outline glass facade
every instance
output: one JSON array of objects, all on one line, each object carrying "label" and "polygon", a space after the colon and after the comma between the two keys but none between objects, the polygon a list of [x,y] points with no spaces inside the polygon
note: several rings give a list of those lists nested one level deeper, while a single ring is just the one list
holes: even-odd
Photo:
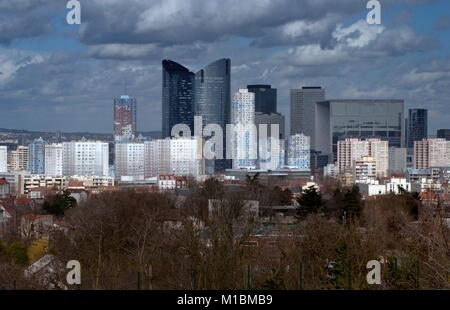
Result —
[{"label": "glass facade", "polygon": [[320,124],[317,124],[315,119],[316,111],[315,106],[317,102],[325,100],[325,90],[321,87],[303,87],[300,89],[291,89],[291,99],[290,114],[291,120],[290,129],[291,135],[302,133],[311,138],[311,150],[317,150],[316,136],[316,132],[319,128],[321,130]]},{"label": "glass facade", "polygon": [[[217,124],[222,127],[224,139],[223,148],[223,158],[226,156],[226,124],[230,124],[231,112],[230,87],[231,67],[231,63],[230,59],[220,59],[210,64],[195,74],[195,115],[203,117],[203,127],[212,124]],[[207,173],[222,171],[231,168],[231,161],[226,159],[217,159],[213,162],[209,161],[206,164]]]},{"label": "glass facade", "polygon": [[[404,118],[404,100],[333,100],[318,103],[318,105],[325,105],[329,110],[324,112],[325,118],[329,120],[330,133],[321,132],[331,138],[332,152],[336,158],[337,148],[337,142],[349,138],[358,138],[362,139],[377,138],[389,142],[389,147],[403,147],[405,139]],[[318,117],[324,121],[324,117]]]},{"label": "glass facade", "polygon": [[186,68],[179,64],[170,60],[163,60],[162,65],[162,103],[163,119],[162,130],[163,138],[171,137],[171,129],[177,124],[185,124],[189,126],[192,136],[194,128],[194,92],[195,74],[191,72]]},{"label": "glass facade", "polygon": [[33,174],[44,174],[45,172],[45,142],[41,137],[28,145],[28,170]]},{"label": "glass facade", "polygon": [[407,125],[407,148],[414,148],[414,141],[420,141],[423,139],[428,137],[428,110],[424,109],[409,109]]},{"label": "glass facade", "polygon": [[277,113],[277,89],[271,87],[271,85],[248,85],[247,87],[248,91],[255,94],[255,111],[266,114]]}]

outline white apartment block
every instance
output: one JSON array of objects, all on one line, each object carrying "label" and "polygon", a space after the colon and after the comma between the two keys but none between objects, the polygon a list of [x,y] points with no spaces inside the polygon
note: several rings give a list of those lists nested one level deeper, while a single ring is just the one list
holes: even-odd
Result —
[{"label": "white apartment block", "polygon": [[9,166],[8,171],[26,171],[28,168],[28,158],[29,156],[28,151],[28,147],[26,146],[18,146],[17,150],[12,150],[9,155]]},{"label": "white apartment block", "polygon": [[288,137],[287,144],[287,167],[291,169],[310,170],[310,137],[306,136],[303,134],[296,134]]},{"label": "white apartment block", "polygon": [[201,154],[202,148],[202,140],[195,138],[175,138],[173,139],[164,139],[149,141],[144,143],[144,168],[145,178],[156,177],[154,176],[163,175],[192,176],[196,177],[203,174],[204,166]]},{"label": "white apartment block", "polygon": [[145,157],[144,166],[144,172],[145,178],[148,178],[157,176],[160,174],[166,175],[171,174],[170,163],[170,139],[159,139],[157,140],[148,141],[144,143],[144,159]]},{"label": "white apartment block", "polygon": [[201,150],[200,148],[202,144],[200,139],[180,138],[170,139],[170,169],[174,175],[181,176],[192,176],[196,177],[203,174],[202,169],[202,161],[199,155]]},{"label": "white apartment block", "polygon": [[231,121],[234,126],[232,141],[233,143],[233,169],[252,169],[256,168],[257,152],[257,131],[255,123],[255,94],[245,89],[240,89],[234,96],[231,112]]},{"label": "white apartment block", "polygon": [[124,177],[130,177],[134,180],[144,180],[144,143],[117,143],[115,146],[115,176],[118,180]]},{"label": "white apartment block", "polygon": [[373,157],[362,157],[361,159],[355,160],[352,166],[352,170],[353,180],[356,183],[369,183],[372,181],[377,179],[377,163]]},{"label": "white apartment block", "polygon": [[55,177],[63,175],[63,148],[62,144],[49,144],[45,146],[45,175],[49,176],[53,176]]},{"label": "white apartment block", "polygon": [[342,173],[350,171],[354,165],[355,161],[360,160],[364,157],[372,157],[376,164],[376,176],[379,178],[383,178],[388,175],[389,161],[389,145],[388,141],[383,141],[379,139],[370,139],[366,140],[354,139],[347,139],[342,141],[338,141],[337,152],[337,168],[339,173]]},{"label": "white apartment block", "polygon": [[20,184],[19,190],[18,194],[29,194],[30,190],[34,188],[62,189],[66,187],[68,181],[63,177],[53,177],[41,175],[24,175],[20,180],[19,184]]},{"label": "white apartment block", "polygon": [[7,150],[7,146],[0,146],[0,173],[4,173],[7,172],[7,161],[8,155]]},{"label": "white apartment block", "polygon": [[401,191],[400,188],[408,192],[412,192],[412,186],[410,182],[409,182],[404,178],[391,178],[391,180],[390,181],[386,183],[386,192],[389,193],[400,194]]},{"label": "white apartment block", "polygon": [[109,187],[113,187],[115,184],[115,179],[109,176],[75,176],[77,175],[69,177],[69,181],[73,181],[82,182],[84,188],[90,188]]},{"label": "white apartment block", "polygon": [[414,169],[426,169],[434,167],[450,167],[450,141],[443,139],[424,139],[421,141],[414,141]]},{"label": "white apartment block", "polygon": [[93,176],[109,176],[109,147],[108,143],[97,141],[87,141],[83,139],[82,141],[64,142],[63,145],[63,175],[66,176],[80,175]]},{"label": "white apartment block", "polygon": [[337,174],[336,169],[336,165],[334,164],[328,164],[328,165],[324,167],[324,177],[336,178]]}]

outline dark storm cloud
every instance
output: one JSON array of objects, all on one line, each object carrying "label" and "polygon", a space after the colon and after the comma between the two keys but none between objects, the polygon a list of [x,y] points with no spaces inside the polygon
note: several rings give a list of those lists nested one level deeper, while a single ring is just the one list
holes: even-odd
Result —
[{"label": "dark storm cloud", "polygon": [[[197,41],[211,42],[228,36],[263,37],[255,42],[260,45],[268,45],[271,39],[267,37],[273,28],[276,33],[285,30],[289,37],[289,24],[294,28],[302,28],[315,23],[318,28],[324,27],[317,23],[326,23],[335,22],[356,13],[366,13],[366,1],[356,0],[277,0],[234,0],[212,1],[184,0],[153,0],[149,1],[135,0],[123,1],[93,0],[83,4],[83,23],[80,33],[80,38],[85,44],[139,43],[137,44],[152,43],[174,45],[190,43]],[[432,2],[425,0],[385,0],[382,5],[387,7],[396,3],[417,3]],[[294,23],[302,20],[306,25]],[[275,41],[280,39],[275,37]],[[286,40],[290,38],[280,38]]]},{"label": "dark storm cloud", "polygon": [[[321,85],[327,88],[328,97],[393,97],[406,99],[409,106],[421,106],[435,109],[441,116],[449,113],[442,100],[441,93],[449,97],[449,68],[444,63],[450,59],[425,59],[428,51],[438,46],[435,39],[418,33],[411,25],[411,15],[406,11],[390,19],[383,19],[382,26],[372,26],[365,23],[366,0],[224,0],[220,1],[206,0],[128,0],[80,0],[82,7],[82,21],[77,38],[87,49],[79,52],[65,52],[63,45],[58,52],[35,52],[0,48],[0,90],[2,94],[0,121],[3,127],[38,129],[58,128],[64,130],[85,130],[110,132],[112,121],[112,97],[122,94],[126,80],[131,94],[138,99],[138,125],[141,130],[159,130],[161,122],[161,59],[169,58],[184,64],[194,71],[219,58],[228,57],[232,59],[232,90],[254,83],[268,83],[279,89],[279,106],[281,112],[288,114],[290,88],[308,85]],[[66,1],[24,0],[9,1],[0,0],[0,12],[8,11],[9,27],[15,31],[0,31],[0,42],[9,43],[16,38],[38,36],[56,32],[49,21],[52,15],[39,19],[43,11],[63,13]],[[425,0],[384,0],[383,11],[393,4],[412,4],[430,2]],[[14,20],[34,20],[35,30],[24,27],[26,21],[14,24]],[[424,54],[418,61],[403,56],[417,52]]]},{"label": "dark storm cloud", "polygon": [[64,2],[60,2],[61,4],[59,7],[55,6],[55,1],[47,0],[2,0],[0,3],[0,44],[9,45],[14,39],[23,38],[28,38],[35,37],[50,33],[52,29],[52,18],[54,13],[58,10],[62,11],[65,7]]}]

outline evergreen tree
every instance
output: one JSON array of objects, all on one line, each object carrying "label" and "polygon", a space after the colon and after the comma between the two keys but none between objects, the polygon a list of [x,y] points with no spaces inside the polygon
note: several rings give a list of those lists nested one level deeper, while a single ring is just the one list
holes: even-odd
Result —
[{"label": "evergreen tree", "polygon": [[301,196],[297,199],[299,206],[297,212],[300,217],[305,217],[310,214],[322,212],[324,211],[324,207],[325,205],[322,196],[314,186],[311,186],[302,192]]},{"label": "evergreen tree", "polygon": [[362,204],[361,197],[358,186],[354,185],[351,189],[346,191],[342,199],[338,202],[338,206],[340,210],[342,216],[352,219],[360,216],[362,212]]},{"label": "evergreen tree", "polygon": [[65,190],[58,194],[53,198],[49,200],[46,200],[43,204],[43,208],[47,213],[52,214],[59,217],[63,216],[66,210],[75,206],[76,202],[75,198],[72,197],[70,192],[66,190]]}]

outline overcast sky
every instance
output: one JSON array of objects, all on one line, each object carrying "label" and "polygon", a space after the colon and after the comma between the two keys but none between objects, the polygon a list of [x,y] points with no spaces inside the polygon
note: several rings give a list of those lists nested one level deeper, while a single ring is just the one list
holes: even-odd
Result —
[{"label": "overcast sky", "polygon": [[418,107],[429,109],[431,136],[440,128],[450,128],[450,0],[382,0],[382,25],[369,25],[366,21],[366,0],[89,0],[79,0],[82,7],[81,26],[66,24],[66,0],[0,0],[0,128],[26,129],[30,130],[111,132],[113,97],[123,95],[126,80],[129,93],[138,99],[138,131],[161,130],[161,59],[170,59],[185,65],[195,72],[212,61],[225,57],[230,58],[232,63],[232,90],[258,83],[270,84],[278,89],[279,111],[289,117],[289,89],[304,86],[323,86],[327,92],[327,98],[380,98],[405,99],[407,108]]}]

